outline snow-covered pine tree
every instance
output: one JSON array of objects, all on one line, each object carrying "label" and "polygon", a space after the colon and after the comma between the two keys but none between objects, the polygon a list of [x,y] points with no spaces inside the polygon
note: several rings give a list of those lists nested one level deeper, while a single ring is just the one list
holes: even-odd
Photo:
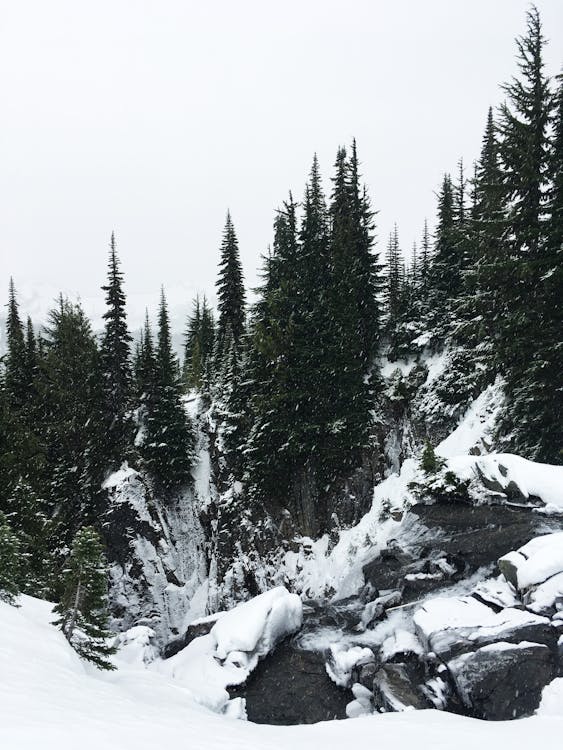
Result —
[{"label": "snow-covered pine tree", "polygon": [[16,603],[16,598],[20,592],[20,574],[23,560],[21,555],[20,544],[18,538],[10,526],[4,514],[0,512],[0,602],[4,602],[12,605]]},{"label": "snow-covered pine tree", "polygon": [[10,405],[14,411],[22,410],[26,402],[27,392],[26,386],[28,381],[27,372],[27,364],[24,328],[21,320],[14,282],[11,277],[9,285],[8,309],[6,327],[7,353],[5,359],[5,386]]},{"label": "snow-covered pine tree", "polygon": [[108,629],[107,599],[108,571],[103,548],[98,534],[93,527],[83,527],[77,533],[73,541],[71,552],[63,572],[63,582],[64,592],[60,602],[53,610],[60,617],[53,623],[59,627],[72,647],[80,657],[94,663],[101,669],[112,670],[116,668],[107,658],[116,651],[109,641],[111,634]]},{"label": "snow-covered pine tree", "polygon": [[[548,79],[544,71],[543,50],[545,44],[538,10],[533,6],[527,13],[527,30],[525,35],[517,39],[517,61],[520,75],[504,86],[508,101],[501,107],[500,126],[500,152],[503,170],[503,181],[508,208],[504,241],[506,250],[497,273],[505,278],[505,312],[501,320],[502,335],[499,339],[500,359],[506,383],[506,403],[501,422],[501,431],[508,439],[512,450],[535,460],[552,460],[559,455],[560,444],[551,430],[544,432],[544,419],[548,426],[562,378],[549,364],[551,357],[548,353],[551,347],[560,348],[560,334],[548,306],[553,304],[554,299],[547,300],[546,291],[554,282],[552,277],[556,264],[549,238],[548,208],[550,180],[550,144],[548,132],[553,101]],[[560,299],[555,298],[555,309],[560,308]]]},{"label": "snow-covered pine tree", "polygon": [[45,332],[45,354],[41,365],[40,394],[44,416],[42,423],[43,438],[48,448],[46,468],[49,505],[61,524],[60,541],[64,544],[70,544],[70,537],[79,526],[92,521],[99,513],[100,473],[98,448],[101,442],[100,427],[100,383],[97,345],[90,323],[79,304],[72,303],[61,295],[56,306],[50,311]]},{"label": "snow-covered pine tree", "polygon": [[216,369],[220,374],[227,347],[233,345],[238,352],[245,329],[245,294],[242,270],[237,239],[230,213],[228,211],[220,252],[219,271],[217,283],[217,298],[218,316],[215,349]]},{"label": "snow-covered pine tree", "polygon": [[101,416],[104,424],[103,439],[98,449],[107,463],[106,471],[118,469],[129,453],[131,441],[131,423],[130,419],[132,387],[130,349],[132,338],[128,331],[126,317],[126,300],[123,288],[123,276],[117,254],[115,236],[111,234],[107,284],[101,287],[105,294],[107,308],[104,314],[105,328],[100,347],[100,369],[103,400]]},{"label": "snow-covered pine tree", "polygon": [[[167,492],[176,490],[189,481],[193,446],[193,437],[190,422],[181,399],[183,390],[178,359],[172,348],[169,318],[164,290],[162,289],[158,322],[158,342],[155,358],[155,379],[154,388],[147,404],[146,425],[142,448],[142,452],[148,469],[158,489]],[[150,333],[146,329],[144,338],[145,356],[147,356],[147,344],[150,340]]]}]

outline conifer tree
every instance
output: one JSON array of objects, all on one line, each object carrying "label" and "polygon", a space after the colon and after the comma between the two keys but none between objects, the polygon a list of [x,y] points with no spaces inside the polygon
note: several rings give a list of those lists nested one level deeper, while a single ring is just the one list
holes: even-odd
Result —
[{"label": "conifer tree", "polygon": [[62,524],[61,538],[67,538],[82,523],[93,519],[100,509],[98,504],[102,475],[99,463],[100,427],[100,379],[98,367],[98,350],[91,326],[80,305],[72,303],[60,295],[57,306],[49,312],[40,385],[44,412],[43,435],[48,448],[47,459],[47,471],[49,478],[48,494],[51,506]]},{"label": "conifer tree", "polygon": [[0,511],[0,602],[11,604],[15,604],[16,598],[20,592],[20,586],[19,581],[22,562],[19,540],[7,521],[6,517]]},{"label": "conifer tree", "polygon": [[234,346],[235,350],[239,350],[245,327],[245,292],[237,239],[230,212],[227,216],[220,253],[219,272],[217,283],[218,315],[216,342],[216,351],[217,367],[221,368],[223,357],[226,352],[227,344]]},{"label": "conifer tree", "polygon": [[561,431],[552,416],[560,393],[560,375],[557,361],[552,354],[560,349],[560,322],[551,308],[560,309],[560,296],[557,250],[550,245],[548,220],[550,152],[548,130],[552,108],[552,97],[544,70],[543,54],[544,40],[538,10],[533,6],[528,13],[526,34],[517,40],[519,76],[504,86],[509,101],[501,108],[501,134],[500,151],[503,168],[503,179],[508,207],[504,241],[508,251],[498,271],[506,280],[505,312],[501,318],[502,335],[499,339],[500,359],[506,383],[506,403],[501,422],[501,430],[508,439],[512,449],[531,459],[561,461]]},{"label": "conifer tree", "polygon": [[6,325],[7,341],[7,352],[5,360],[5,385],[7,396],[12,408],[17,411],[24,407],[27,395],[26,386],[28,381],[27,374],[26,350],[24,330],[21,319],[13,279],[10,278],[7,321]]},{"label": "conifer tree", "polygon": [[107,643],[112,634],[108,631],[107,592],[108,570],[100,538],[93,527],[84,527],[76,533],[64,573],[64,592],[60,602],[53,610],[60,617],[53,623],[59,627],[72,647],[80,657],[105,670],[116,669],[108,658],[116,649]]},{"label": "conifer tree", "polygon": [[[181,399],[182,387],[178,359],[172,348],[169,318],[164,290],[162,290],[159,312],[158,341],[155,359],[155,382],[154,389],[147,407],[146,434],[143,443],[143,452],[147,466],[155,482],[157,488],[167,492],[178,489],[189,480],[193,445],[192,440],[191,427]],[[144,344],[146,349],[150,336],[146,330]]]},{"label": "conifer tree", "polygon": [[123,290],[123,275],[119,267],[114,232],[111,236],[107,284],[101,287],[106,294],[107,311],[104,313],[105,329],[100,348],[100,365],[102,382],[103,402],[104,439],[99,448],[108,463],[107,470],[119,468],[129,449],[131,435],[129,416],[131,405],[131,379],[130,346],[132,339],[127,328],[125,304],[126,300]]},{"label": "conifer tree", "polygon": [[201,390],[205,384],[209,385],[210,370],[213,353],[215,335],[213,314],[204,295],[201,303],[198,295],[194,301],[192,313],[189,317],[185,338],[183,376],[184,385],[188,388],[196,388]]}]

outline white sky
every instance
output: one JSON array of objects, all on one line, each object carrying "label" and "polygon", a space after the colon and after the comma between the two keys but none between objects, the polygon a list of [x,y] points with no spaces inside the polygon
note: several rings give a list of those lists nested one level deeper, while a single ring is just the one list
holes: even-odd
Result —
[{"label": "white sky", "polygon": [[[161,282],[167,288],[175,319],[184,315],[196,290],[213,295],[219,245],[227,207],[232,211],[248,285],[255,285],[259,256],[271,240],[274,210],[291,189],[300,199],[314,150],[318,153],[327,187],[337,147],[357,138],[363,170],[376,209],[380,250],[396,220],[404,248],[419,237],[425,216],[433,223],[436,189],[445,170],[454,170],[461,155],[469,165],[478,152],[488,106],[502,100],[499,84],[515,72],[513,37],[525,31],[525,0],[268,0],[0,0],[0,296],[12,274],[21,293],[23,310],[41,317],[58,290],[79,295],[96,322],[103,306],[99,288],[105,278],[107,243],[114,228],[126,278],[132,326],[137,325],[146,306],[156,307]],[[558,73],[563,62],[563,0],[537,0],[550,44],[545,55],[549,72]]]}]

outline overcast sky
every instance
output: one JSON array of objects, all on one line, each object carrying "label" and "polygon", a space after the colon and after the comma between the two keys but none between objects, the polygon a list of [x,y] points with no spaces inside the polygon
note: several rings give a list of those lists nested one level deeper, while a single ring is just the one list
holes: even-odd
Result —
[{"label": "overcast sky", "polygon": [[[501,101],[500,83],[515,73],[514,37],[525,30],[526,0],[209,0],[0,0],[0,285],[5,297],[10,274],[21,292],[23,310],[41,317],[58,290],[80,295],[89,314],[99,321],[109,236],[115,230],[124,271],[132,326],[137,325],[146,305],[155,308],[161,283],[167,288],[175,319],[184,313],[197,290],[213,296],[219,245],[226,211],[230,208],[238,235],[247,284],[255,285],[259,257],[271,241],[274,210],[291,190],[300,198],[315,150],[328,186],[337,147],[356,137],[364,176],[376,209],[380,250],[396,220],[403,248],[419,237],[425,216],[433,223],[436,189],[444,171],[454,170],[461,155],[468,165],[477,156],[488,107]],[[563,0],[538,0],[549,44],[545,56],[549,73],[558,73],[563,62]]]}]

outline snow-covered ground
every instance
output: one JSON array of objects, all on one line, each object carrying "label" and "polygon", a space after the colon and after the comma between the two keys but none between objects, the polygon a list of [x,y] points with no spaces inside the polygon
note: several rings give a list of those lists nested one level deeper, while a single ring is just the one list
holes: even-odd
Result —
[{"label": "snow-covered ground", "polygon": [[321,747],[327,750],[345,747],[362,747],[376,743],[380,747],[391,746],[397,750],[423,746],[447,750],[455,743],[457,750],[473,750],[476,746],[498,750],[523,750],[539,743],[547,747],[556,747],[563,730],[563,680],[556,680],[546,688],[539,716],[512,722],[487,723],[435,711],[413,711],[322,723],[311,726],[281,727],[258,725],[219,716],[196,702],[190,690],[170,676],[149,668],[126,651],[118,658],[119,669],[112,673],[103,673],[79,660],[57,629],[51,625],[51,606],[47,603],[22,596],[20,609],[0,603],[0,747],[9,750],[58,750],[77,746],[84,750],[153,750],[160,747],[185,748],[192,750],[271,750],[289,747],[299,750]]}]

